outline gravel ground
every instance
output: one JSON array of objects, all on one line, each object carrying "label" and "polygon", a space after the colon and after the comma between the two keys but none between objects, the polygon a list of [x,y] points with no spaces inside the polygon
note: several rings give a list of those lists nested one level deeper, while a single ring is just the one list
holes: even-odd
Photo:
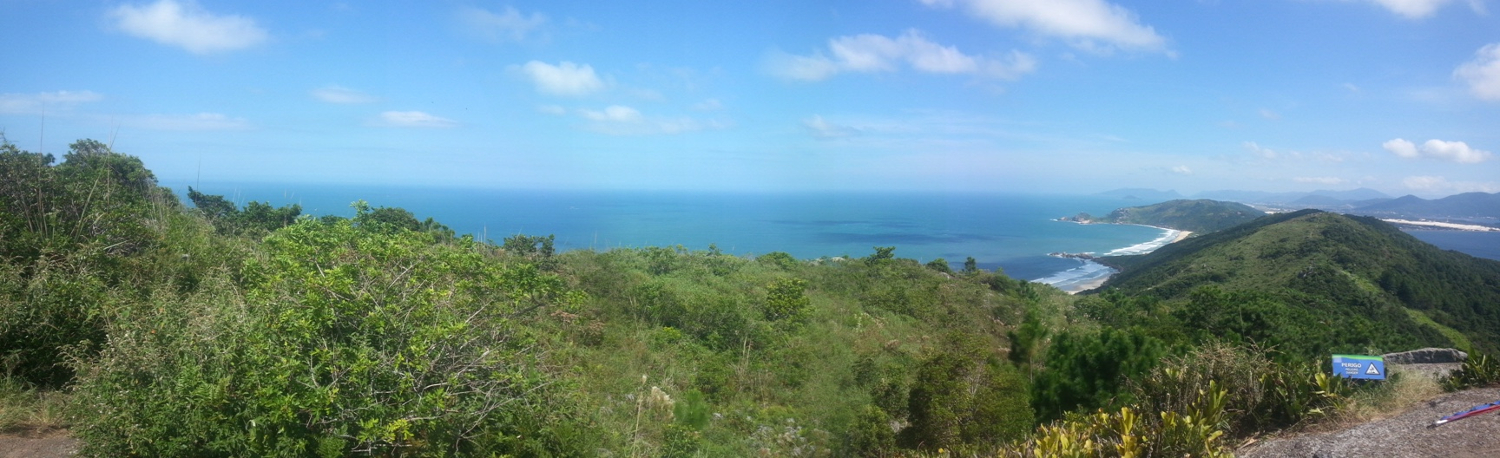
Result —
[{"label": "gravel ground", "polygon": [[58,458],[74,456],[79,448],[79,442],[68,435],[67,431],[59,430],[49,430],[47,431],[12,431],[0,435],[0,458]]},{"label": "gravel ground", "polygon": [[1328,458],[1359,457],[1500,457],[1500,414],[1488,413],[1429,429],[1428,425],[1440,418],[1475,406],[1500,400],[1500,388],[1485,388],[1445,394],[1417,406],[1399,415],[1334,431],[1306,434],[1266,440],[1240,449],[1236,454],[1242,457],[1305,457]]}]

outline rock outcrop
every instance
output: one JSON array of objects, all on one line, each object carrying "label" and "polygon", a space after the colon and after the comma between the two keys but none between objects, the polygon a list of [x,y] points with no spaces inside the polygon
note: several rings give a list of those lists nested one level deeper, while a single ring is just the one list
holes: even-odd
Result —
[{"label": "rock outcrop", "polygon": [[1446,363],[1463,363],[1467,358],[1467,353],[1459,350],[1447,348],[1425,348],[1406,352],[1392,353],[1383,355],[1384,363],[1389,364],[1423,364]]}]

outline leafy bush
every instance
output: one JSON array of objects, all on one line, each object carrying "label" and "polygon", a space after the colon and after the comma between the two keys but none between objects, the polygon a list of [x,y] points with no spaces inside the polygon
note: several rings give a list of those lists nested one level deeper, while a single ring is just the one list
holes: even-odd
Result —
[{"label": "leafy bush", "polygon": [[513,327],[514,317],[539,305],[567,300],[557,279],[523,267],[505,267],[487,260],[477,244],[432,245],[425,234],[376,226],[365,229],[346,221],[333,224],[306,222],[275,232],[264,241],[264,255],[250,259],[243,268],[243,294],[222,274],[200,292],[179,298],[161,292],[151,304],[121,311],[131,316],[109,329],[112,345],[78,382],[79,404],[85,409],[76,432],[94,455],[289,456],[367,454],[409,454],[558,453],[587,445],[588,438],[572,425],[550,377],[542,373],[528,337]]},{"label": "leafy bush", "polygon": [[1226,418],[1226,433],[1236,438],[1292,426],[1306,420],[1325,417],[1341,410],[1352,392],[1352,386],[1343,379],[1325,374],[1320,365],[1305,361],[1279,362],[1272,360],[1256,349],[1219,343],[1210,343],[1182,355],[1168,358],[1148,374],[1130,382],[1131,391],[1142,411],[1180,412],[1197,400],[1196,394],[1212,383],[1225,390],[1226,409],[1233,414]]},{"label": "leafy bush", "polygon": [[806,319],[811,300],[805,294],[807,282],[801,279],[781,279],[769,285],[763,310],[765,317],[768,321],[786,321],[795,323]]},{"label": "leafy bush", "polygon": [[0,350],[7,374],[50,388],[64,385],[73,375],[68,359],[91,357],[105,343],[104,332],[106,312],[116,301],[113,289],[129,290],[132,279],[150,276],[136,271],[130,262],[162,244],[163,215],[176,212],[176,201],[166,189],[157,187],[154,175],[135,157],[114,152],[102,143],[88,139],[72,143],[63,163],[53,167],[53,156],[26,152],[0,139]]},{"label": "leafy bush", "polygon": [[1482,387],[1500,383],[1500,364],[1496,364],[1488,355],[1471,355],[1458,370],[1441,379],[1440,383],[1445,391],[1455,391],[1473,387]]},{"label": "leafy bush", "polygon": [[973,444],[987,444],[1021,437],[1033,426],[1028,410],[1027,388],[1023,377],[1012,367],[986,358],[970,344],[960,342],[930,357],[920,365],[908,397],[908,427],[901,431],[900,442],[904,447],[931,450]]},{"label": "leafy bush", "polygon": [[1065,332],[1058,335],[1047,350],[1046,370],[1039,373],[1034,380],[1032,396],[1037,418],[1047,420],[1061,418],[1063,413],[1077,409],[1090,410],[1107,406],[1128,404],[1128,399],[1115,399],[1121,395],[1129,394],[1123,389],[1126,379],[1145,374],[1154,367],[1165,351],[1161,342],[1142,333],[1139,329],[1121,330],[1106,328],[1096,333]]}]

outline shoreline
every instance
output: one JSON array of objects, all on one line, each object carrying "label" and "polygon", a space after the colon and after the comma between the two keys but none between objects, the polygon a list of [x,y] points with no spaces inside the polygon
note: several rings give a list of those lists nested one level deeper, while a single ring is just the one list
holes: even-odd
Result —
[{"label": "shoreline", "polygon": [[1397,219],[1380,219],[1382,221],[1400,226],[1414,226],[1420,228],[1429,228],[1453,230],[1471,232],[1500,232],[1500,229],[1488,226],[1473,224],[1464,224],[1429,221]]},{"label": "shoreline", "polygon": [[[1107,275],[1085,282],[1076,284],[1072,287],[1063,291],[1070,295],[1075,295],[1082,292],[1099,288],[1111,278],[1118,271],[1111,267],[1111,272]],[[1193,231],[1179,230],[1155,226],[1137,224],[1140,226],[1150,227],[1170,232],[1175,232],[1175,237],[1170,241],[1163,245],[1162,247],[1185,240],[1193,234]],[[1157,246],[1152,252],[1161,248]],[[1094,262],[1096,261],[1088,260],[1084,262]],[[1149,254],[1149,252],[1141,254]]]}]

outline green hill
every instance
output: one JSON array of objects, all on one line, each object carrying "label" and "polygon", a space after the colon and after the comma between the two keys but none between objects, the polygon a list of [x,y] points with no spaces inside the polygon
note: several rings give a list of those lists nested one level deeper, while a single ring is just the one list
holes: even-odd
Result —
[{"label": "green hill", "polygon": [[1186,334],[1202,333],[1252,341],[1310,355],[1331,351],[1398,350],[1428,345],[1466,345],[1465,339],[1478,351],[1493,352],[1500,347],[1500,263],[1432,247],[1376,219],[1307,210],[1265,217],[1244,225],[1174,244],[1147,255],[1104,259],[1106,263],[1124,269],[1104,285],[1108,291],[1158,300]]},{"label": "green hill", "polygon": [[1198,200],[1175,200],[1144,206],[1120,208],[1101,218],[1094,218],[1086,214],[1079,215],[1076,219],[1082,222],[1119,224],[1137,224],[1164,227],[1201,233],[1219,230],[1247,222],[1266,214],[1249,206],[1237,203],[1200,199]]}]

